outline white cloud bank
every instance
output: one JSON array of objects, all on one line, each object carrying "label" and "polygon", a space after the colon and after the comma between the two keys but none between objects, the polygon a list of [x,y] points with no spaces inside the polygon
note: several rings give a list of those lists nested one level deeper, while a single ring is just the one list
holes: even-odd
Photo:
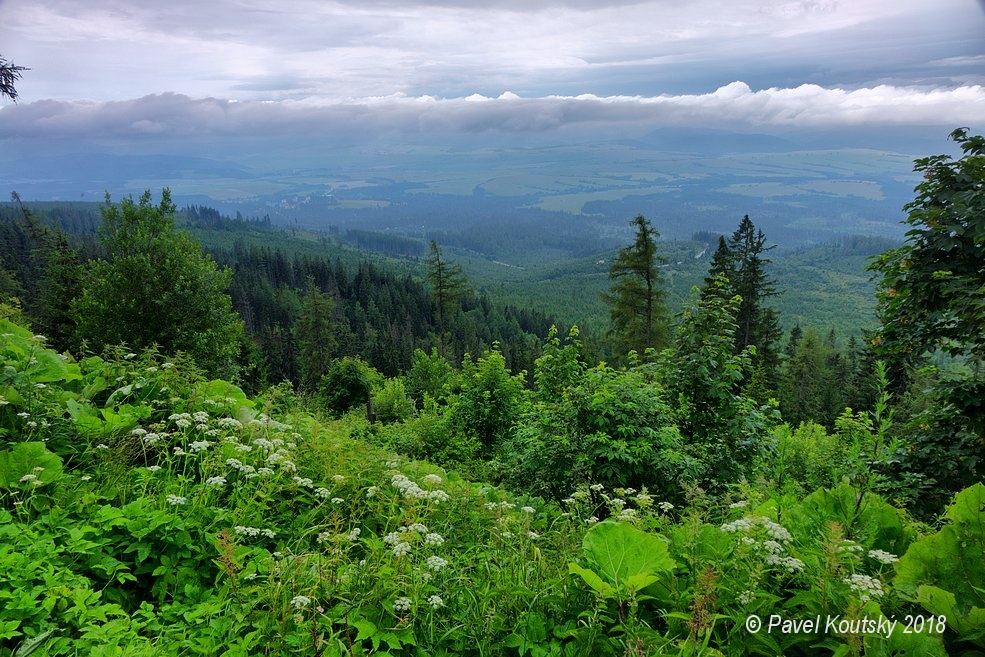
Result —
[{"label": "white cloud bank", "polygon": [[164,93],[123,101],[41,101],[0,108],[0,138],[105,138],[221,136],[283,136],[355,131],[442,132],[519,132],[544,131],[579,125],[696,125],[759,128],[805,128],[877,125],[980,126],[985,124],[985,87],[976,85],[937,89],[883,85],[849,90],[807,84],[796,87],[753,90],[744,82],[733,82],[710,93],[649,96],[554,95],[526,98],[507,92],[493,99],[476,94],[458,98],[396,95],[327,101],[321,100],[239,101]]}]

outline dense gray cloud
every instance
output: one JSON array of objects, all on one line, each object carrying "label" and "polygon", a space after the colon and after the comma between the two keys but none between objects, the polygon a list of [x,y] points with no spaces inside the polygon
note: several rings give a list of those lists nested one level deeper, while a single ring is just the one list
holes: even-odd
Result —
[{"label": "dense gray cloud", "polygon": [[576,125],[652,125],[685,124],[755,128],[770,127],[837,127],[867,125],[985,125],[985,87],[975,85],[948,89],[932,89],[886,86],[848,90],[811,85],[754,90],[742,82],[733,82],[710,93],[649,96],[549,96],[526,98],[507,92],[493,98],[476,95],[454,98],[395,95],[335,101],[316,100],[241,101],[170,94],[149,95],[135,100],[98,102],[74,101],[41,101],[0,108],[0,137],[71,137],[118,138],[221,136],[278,136],[387,131],[437,133],[497,131],[510,132],[547,131]]},{"label": "dense gray cloud", "polygon": [[217,0],[206,2],[191,0],[3,0],[0,4],[0,41],[4,55],[32,68],[19,87],[23,100],[120,100],[169,91],[196,97],[211,96],[243,100],[338,99],[399,93],[450,97],[512,89],[525,96],[572,95],[588,92],[604,95],[700,92],[742,78],[755,87],[795,87],[806,81],[824,86],[867,87],[887,80],[895,84],[968,85],[985,83],[976,59],[985,54],[985,14],[976,0],[609,0],[334,0]]}]

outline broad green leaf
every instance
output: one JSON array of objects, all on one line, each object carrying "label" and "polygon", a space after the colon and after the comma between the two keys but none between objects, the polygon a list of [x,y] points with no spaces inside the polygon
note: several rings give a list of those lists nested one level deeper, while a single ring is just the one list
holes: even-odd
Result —
[{"label": "broad green leaf", "polygon": [[597,592],[600,596],[605,598],[614,596],[615,591],[613,587],[605,582],[593,571],[582,567],[573,562],[569,564],[569,574],[575,574],[581,577],[590,588]]},{"label": "broad green leaf", "polygon": [[[633,594],[657,580],[660,574],[673,571],[676,565],[670,556],[666,543],[659,536],[647,533],[629,524],[608,521],[597,524],[587,532],[583,540],[583,552],[590,566],[590,570],[603,582],[620,594]],[[585,578],[581,568],[576,566],[574,572]],[[597,585],[586,579],[590,586],[598,590]]]},{"label": "broad green leaf", "polygon": [[895,587],[905,597],[918,603],[932,613],[946,616],[948,625],[964,639],[985,647],[985,532],[985,486],[980,483],[959,492],[945,516],[952,521],[935,534],[927,536],[913,543],[896,565]]},{"label": "broad green leaf", "polygon": [[[25,442],[16,444],[12,449],[0,452],[0,487],[9,488],[48,484],[60,477],[62,473],[62,463],[60,458],[55,454],[47,450],[43,442]],[[25,477],[36,477],[39,483],[35,484],[21,481]]]}]

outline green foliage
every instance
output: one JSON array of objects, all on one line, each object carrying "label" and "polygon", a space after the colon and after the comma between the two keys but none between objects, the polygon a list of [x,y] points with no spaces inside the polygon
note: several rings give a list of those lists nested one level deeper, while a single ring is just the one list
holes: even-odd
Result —
[{"label": "green foliage", "polygon": [[685,437],[690,454],[701,466],[700,482],[714,488],[737,480],[747,473],[774,421],[773,413],[739,392],[741,383],[748,373],[755,347],[750,347],[738,354],[734,353],[736,325],[735,316],[741,300],[737,296],[727,300],[723,291],[727,285],[723,276],[713,282],[712,292],[701,296],[693,295],[692,305],[684,310],[676,331],[674,349],[666,353],[660,376],[669,390],[680,431]]},{"label": "green foliage", "polygon": [[372,397],[373,408],[378,420],[382,422],[397,422],[405,420],[413,416],[415,412],[415,406],[413,401],[407,394],[403,379],[387,379],[382,386],[373,392]]},{"label": "green foliage", "polygon": [[931,613],[946,616],[949,628],[963,641],[985,649],[985,525],[982,520],[985,513],[985,485],[977,483],[957,495],[945,514],[948,523],[937,532],[914,542],[900,560],[894,584],[902,593]]},{"label": "green foliage", "polygon": [[356,357],[344,357],[333,362],[328,371],[323,377],[319,389],[319,398],[326,409],[335,414],[342,414],[360,405],[366,404],[371,398],[373,386],[380,376],[365,361]]},{"label": "green foliage", "polygon": [[306,290],[301,302],[301,307],[295,329],[299,349],[302,355],[299,361],[299,376],[301,386],[307,389],[314,389],[329,369],[335,349],[335,330],[332,323],[332,317],[335,305],[331,296],[318,289],[313,279],[309,279]]},{"label": "green foliage", "polygon": [[467,355],[462,364],[460,390],[450,405],[449,411],[452,425],[459,434],[475,436],[487,456],[507,440],[517,419],[522,411],[525,399],[524,373],[514,376],[510,374],[503,355],[497,350],[487,352],[476,360]]},{"label": "green foliage", "polygon": [[413,354],[412,363],[404,378],[407,392],[419,407],[423,407],[426,399],[438,400],[444,398],[448,393],[447,387],[453,379],[453,369],[450,363],[438,353],[437,348],[432,348],[430,354],[420,349],[416,349]]},{"label": "green foliage", "polygon": [[164,353],[187,352],[210,374],[230,376],[236,372],[235,361],[243,325],[233,309],[227,290],[233,273],[218,268],[213,260],[202,254],[200,245],[187,234],[174,229],[174,208],[168,190],[164,190],[159,205],[152,205],[150,191],[145,192],[137,203],[128,197],[115,206],[108,199],[103,212],[101,238],[106,258],[90,261],[85,268],[81,295],[72,303],[78,337],[90,349],[98,351],[107,346],[123,344],[139,349],[157,345]]},{"label": "green foliage", "polygon": [[658,256],[656,242],[659,234],[645,217],[639,215],[632,222],[636,231],[634,243],[624,248],[619,252],[610,269],[609,277],[612,282],[611,288],[602,298],[609,307],[611,325],[610,334],[619,356],[633,350],[642,355],[649,348],[660,348],[666,345],[670,324],[665,305],[665,292],[659,266],[662,261]]},{"label": "green foliage", "polygon": [[[71,364],[75,373],[37,389],[29,378],[19,385],[41,438],[80,444],[63,463],[36,440],[3,448],[17,454],[13,488],[0,488],[0,655],[34,649],[36,654],[228,655],[239,657],[256,654],[525,655],[726,654],[842,655],[864,647],[868,654],[940,654],[970,644],[974,633],[918,636],[752,635],[742,625],[748,613],[804,618],[828,612],[852,618],[898,617],[913,610],[893,589],[893,555],[907,549],[921,527],[876,494],[845,485],[804,495],[776,493],[768,482],[728,486],[720,492],[690,490],[687,507],[678,509],[659,492],[561,480],[571,486],[561,508],[537,498],[515,495],[367,445],[361,438],[406,440],[463,461],[480,458],[477,434],[451,422],[458,403],[485,403],[501,397],[471,392],[513,385],[495,351],[468,366],[462,392],[402,422],[372,424],[355,413],[325,424],[307,415],[279,390],[257,401],[223,380],[205,380],[185,362],[162,362],[155,353],[112,352]],[[618,370],[582,367],[573,335],[566,345],[555,339],[545,350],[531,402],[563,417],[565,407],[586,427],[597,421],[613,442],[658,426],[674,416],[665,405],[660,362]],[[67,411],[71,401],[100,412],[146,405],[151,415],[99,445],[87,445]],[[961,620],[981,604],[978,591],[924,571],[938,565],[923,561],[915,584],[950,592]],[[958,540],[974,544],[983,496],[979,489],[951,514]],[[24,376],[32,361],[4,343],[0,363],[12,381]],[[3,338],[39,355],[44,349],[33,336],[11,332]],[[879,435],[877,416],[869,430],[853,425],[837,437]],[[4,411],[0,423],[9,431],[24,419]],[[36,471],[40,484],[19,479]],[[572,571],[586,586],[572,585]]]},{"label": "green foliage", "polygon": [[459,265],[450,263],[444,258],[440,248],[436,242],[432,240],[429,247],[429,252],[426,262],[426,277],[431,289],[437,316],[439,332],[443,339],[443,335],[450,317],[459,307],[460,300],[467,290],[467,282]]},{"label": "green foliage", "polygon": [[587,569],[575,563],[569,563],[569,572],[576,574],[600,597],[621,600],[634,596],[657,581],[662,574],[671,573],[677,565],[670,556],[667,544],[661,536],[647,533],[627,524],[606,521],[597,524],[585,534],[582,546],[584,556],[588,565]]},{"label": "green foliage", "polygon": [[31,489],[49,484],[58,479],[62,473],[62,463],[60,458],[46,449],[43,442],[23,442],[14,444],[11,449],[0,451],[0,488],[18,488]]},{"label": "green foliage", "polygon": [[905,221],[910,227],[905,244],[880,256],[871,266],[882,275],[878,297],[878,310],[881,326],[877,344],[883,355],[894,364],[911,364],[921,359],[926,350],[937,348],[954,355],[966,355],[978,360],[985,358],[985,302],[982,291],[985,286],[985,274],[980,266],[985,259],[985,196],[981,192],[985,179],[985,136],[969,136],[966,128],[953,131],[950,137],[962,148],[963,156],[957,160],[943,154],[916,160],[914,170],[924,179],[916,188],[916,197],[906,208],[908,215]]}]

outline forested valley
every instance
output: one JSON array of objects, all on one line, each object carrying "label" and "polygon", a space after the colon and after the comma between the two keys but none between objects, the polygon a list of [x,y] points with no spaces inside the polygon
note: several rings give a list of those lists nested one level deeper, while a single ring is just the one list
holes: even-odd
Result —
[{"label": "forested valley", "polygon": [[[85,204],[9,202],[0,212],[0,655],[571,655],[981,655],[985,650],[985,139],[960,129],[951,135],[963,156],[926,156],[914,164],[922,179],[906,209],[906,239],[867,259],[876,284],[874,322],[848,313],[834,326],[784,320],[773,264],[774,245],[750,216],[737,218],[733,233],[695,235],[709,246],[701,278],[682,302],[673,298],[658,217],[633,217],[630,240],[612,251],[577,253],[606,263],[605,324],[584,326],[522,295],[496,295],[471,280],[438,233],[427,243],[370,231],[298,233],[259,218],[231,218],[202,206],[175,207],[169,191],[106,200],[97,215]],[[748,619],[822,617],[846,622],[824,632],[751,630]],[[861,237],[845,249],[888,245]],[[862,619],[886,631],[859,630]]]}]

